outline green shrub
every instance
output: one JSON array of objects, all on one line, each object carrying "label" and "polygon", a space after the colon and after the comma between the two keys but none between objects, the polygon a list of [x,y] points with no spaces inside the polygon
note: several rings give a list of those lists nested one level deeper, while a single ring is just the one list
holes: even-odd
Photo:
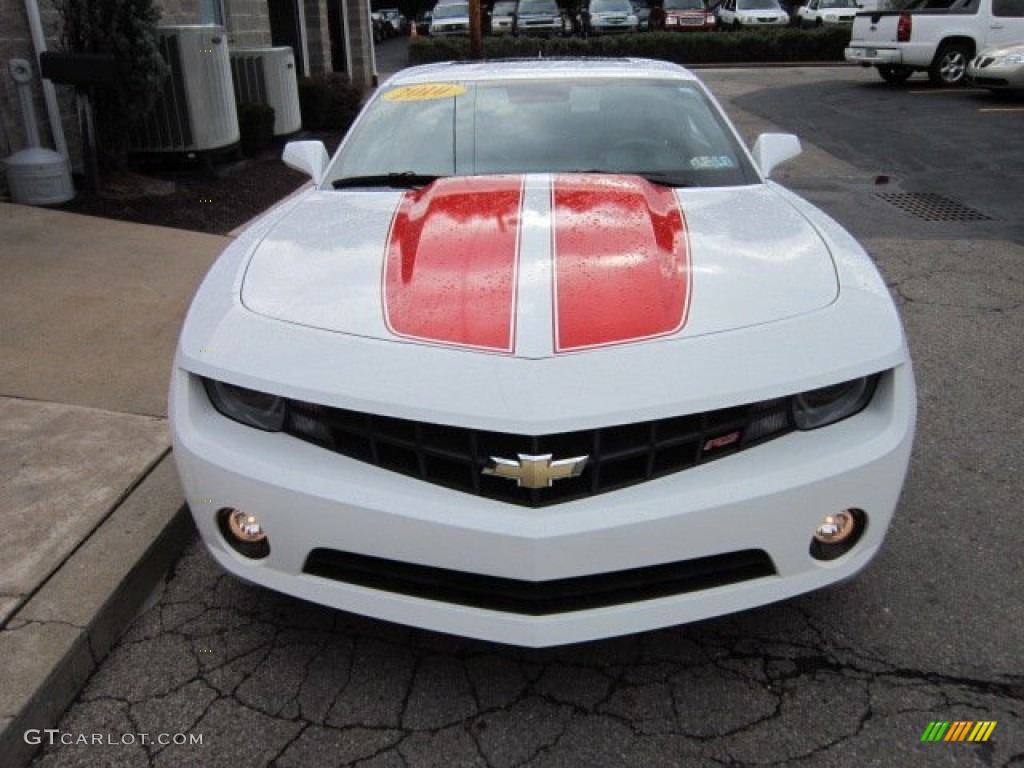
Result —
[{"label": "green shrub", "polygon": [[144,120],[155,104],[169,70],[160,52],[156,31],[162,9],[152,0],[54,0],[53,4],[59,19],[61,48],[68,52],[113,55],[117,74],[116,86],[96,87],[92,97],[101,161],[106,166],[123,167],[127,160],[129,132]]},{"label": "green shrub", "polygon": [[[490,37],[483,40],[484,58],[582,57],[637,57],[669,61],[685,65],[725,63],[826,62],[841,62],[849,37],[849,28],[805,30],[787,28],[721,32],[652,32],[629,35],[585,38],[564,38]],[[413,63],[469,59],[469,38],[439,38],[419,37],[409,42],[409,59]]]},{"label": "green shrub", "polygon": [[304,129],[314,131],[344,131],[349,127],[360,107],[363,95],[360,89],[352,85],[347,76],[340,73],[327,73],[299,78],[298,85],[301,115]]},{"label": "green shrub", "polygon": [[275,114],[273,107],[263,103],[243,103],[237,105],[237,112],[240,135],[240,144],[243,154],[250,156],[257,155],[272,143]]}]

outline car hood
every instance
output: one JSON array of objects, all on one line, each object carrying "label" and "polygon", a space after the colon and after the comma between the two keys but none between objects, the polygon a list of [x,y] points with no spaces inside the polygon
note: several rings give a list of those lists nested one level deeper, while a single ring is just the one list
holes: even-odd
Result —
[{"label": "car hood", "polygon": [[241,287],[241,302],[252,312],[288,323],[388,341],[437,345],[536,358],[600,347],[730,332],[811,313],[836,301],[839,287],[831,256],[816,229],[770,184],[737,188],[669,189],[633,176],[568,174],[552,176],[494,176],[442,179],[419,190],[312,190],[278,218],[252,252]]},{"label": "car hood", "polygon": [[991,57],[1001,57],[1011,55],[1017,55],[1024,54],[1024,43],[1009,43],[983,49],[978,55],[978,58]]}]

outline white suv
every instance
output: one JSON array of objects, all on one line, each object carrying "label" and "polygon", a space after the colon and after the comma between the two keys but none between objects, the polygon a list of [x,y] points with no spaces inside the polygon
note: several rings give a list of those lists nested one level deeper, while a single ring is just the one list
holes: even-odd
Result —
[{"label": "white suv", "polygon": [[751,26],[788,26],[790,22],[790,16],[780,6],[777,0],[723,0],[718,12],[719,24],[719,29],[737,28]]}]

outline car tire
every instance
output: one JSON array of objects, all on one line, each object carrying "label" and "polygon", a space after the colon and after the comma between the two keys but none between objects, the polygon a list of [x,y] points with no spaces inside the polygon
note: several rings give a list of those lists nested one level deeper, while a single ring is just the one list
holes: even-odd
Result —
[{"label": "car tire", "polygon": [[965,43],[947,43],[940,48],[928,71],[929,80],[934,84],[941,86],[954,86],[964,82],[967,66],[973,53]]},{"label": "car tire", "polygon": [[896,85],[903,84],[914,73],[911,68],[899,65],[881,65],[877,67],[878,73],[885,82]]}]

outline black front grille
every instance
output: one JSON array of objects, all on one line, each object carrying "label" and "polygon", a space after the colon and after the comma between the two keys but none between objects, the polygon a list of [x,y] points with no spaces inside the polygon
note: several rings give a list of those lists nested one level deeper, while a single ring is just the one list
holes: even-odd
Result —
[{"label": "black front grille", "polygon": [[672,563],[570,578],[533,582],[450,570],[325,549],[314,549],[304,564],[304,573],[364,587],[442,602],[530,616],[543,616],[625,604],[699,591],[774,575],[776,571],[770,557],[762,550],[745,550]]},{"label": "black front grille", "polygon": [[[783,398],[737,407],[684,416],[571,432],[531,436],[447,426],[327,407],[290,400],[285,428],[286,433],[352,458],[434,484],[509,503],[537,507],[588,497],[678,472],[792,431],[788,399]],[[536,488],[520,487],[515,480],[483,473],[495,457],[517,462],[519,456],[551,456],[556,460],[588,456],[582,475],[555,481],[550,487]]]}]

